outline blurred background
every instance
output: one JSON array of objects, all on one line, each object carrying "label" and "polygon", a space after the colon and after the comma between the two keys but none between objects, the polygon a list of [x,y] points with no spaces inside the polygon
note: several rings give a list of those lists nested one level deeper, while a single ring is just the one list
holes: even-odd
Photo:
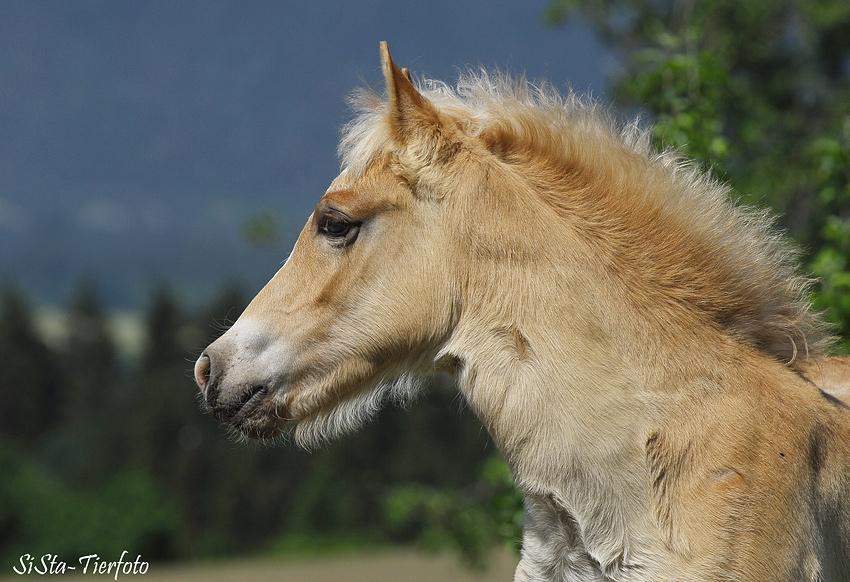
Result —
[{"label": "blurred background", "polygon": [[315,453],[238,442],[199,410],[190,371],[197,353],[236,319],[247,302],[280,267],[311,210],[339,169],[335,153],[339,127],[350,118],[344,97],[362,84],[381,87],[377,42],[387,40],[395,60],[416,74],[450,81],[465,67],[495,67],[584,93],[612,106],[623,119],[642,116],[660,147],[676,147],[731,185],[742,202],[768,208],[800,246],[805,270],[819,277],[813,302],[833,321],[846,353],[850,318],[850,5],[844,0],[630,0],[275,2],[0,1],[0,576],[9,575],[22,554],[76,556],[96,553],[114,560],[125,550],[155,562],[246,556],[281,558],[374,550],[414,543],[457,551],[471,567],[486,567],[491,546],[516,547],[522,519],[520,501],[501,458],[447,379],[437,378],[411,410],[387,410],[365,430]]}]

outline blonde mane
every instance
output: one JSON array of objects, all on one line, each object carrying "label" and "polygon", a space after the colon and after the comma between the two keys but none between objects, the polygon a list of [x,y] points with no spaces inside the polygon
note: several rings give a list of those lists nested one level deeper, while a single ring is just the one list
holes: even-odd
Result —
[{"label": "blonde mane", "polygon": [[[811,280],[798,274],[798,256],[784,236],[775,230],[767,212],[738,206],[730,200],[728,188],[673,151],[658,152],[651,147],[650,132],[635,122],[618,126],[604,108],[571,92],[563,95],[547,84],[538,85],[503,74],[481,71],[462,74],[455,88],[437,80],[420,80],[417,87],[439,112],[472,138],[476,138],[538,191],[541,197],[593,243],[601,261],[662,314],[678,307],[704,313],[718,328],[793,367],[826,350],[830,342],[827,325],[809,306]],[[344,171],[359,173],[380,154],[392,148],[393,140],[387,121],[388,103],[373,91],[363,90],[352,96],[356,117],[344,127],[339,151]]]}]

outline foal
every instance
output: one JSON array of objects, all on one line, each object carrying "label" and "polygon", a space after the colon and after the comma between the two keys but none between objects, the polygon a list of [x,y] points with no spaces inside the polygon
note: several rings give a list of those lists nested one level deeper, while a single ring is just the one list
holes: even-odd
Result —
[{"label": "foal", "polygon": [[525,498],[525,527],[516,580],[603,581],[850,581],[850,409],[847,404],[850,361],[817,356],[826,342],[822,322],[808,309],[806,280],[796,274],[796,263],[763,215],[731,205],[725,188],[671,154],[652,152],[646,133],[634,127],[618,129],[596,107],[517,80],[485,74],[463,78],[455,89],[433,80],[414,85],[381,44],[387,99],[365,92],[355,100],[360,114],[346,127],[340,148],[344,169],[321,198],[286,263],[225,335],[208,347],[195,366],[195,375],[211,415],[253,438],[272,438],[294,423],[296,441],[308,447],[362,424],[385,399],[414,390],[413,376],[449,372],[506,459]]}]

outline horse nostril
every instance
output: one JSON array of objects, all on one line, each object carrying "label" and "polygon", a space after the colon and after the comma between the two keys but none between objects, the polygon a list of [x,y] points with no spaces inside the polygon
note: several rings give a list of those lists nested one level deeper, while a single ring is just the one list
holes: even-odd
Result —
[{"label": "horse nostril", "polygon": [[201,391],[204,392],[210,379],[211,361],[209,357],[204,353],[197,361],[194,368],[194,373],[195,379]]}]

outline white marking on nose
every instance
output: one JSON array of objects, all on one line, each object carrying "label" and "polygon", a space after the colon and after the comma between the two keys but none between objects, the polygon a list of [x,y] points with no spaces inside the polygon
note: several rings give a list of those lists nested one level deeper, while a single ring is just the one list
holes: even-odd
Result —
[{"label": "white marking on nose", "polygon": [[292,351],[285,338],[273,333],[262,323],[249,317],[242,317],[220,338],[207,351],[214,352],[220,358],[216,363],[218,374],[227,379],[227,384],[263,384],[273,388],[277,387],[278,381],[285,373],[292,360]]}]

